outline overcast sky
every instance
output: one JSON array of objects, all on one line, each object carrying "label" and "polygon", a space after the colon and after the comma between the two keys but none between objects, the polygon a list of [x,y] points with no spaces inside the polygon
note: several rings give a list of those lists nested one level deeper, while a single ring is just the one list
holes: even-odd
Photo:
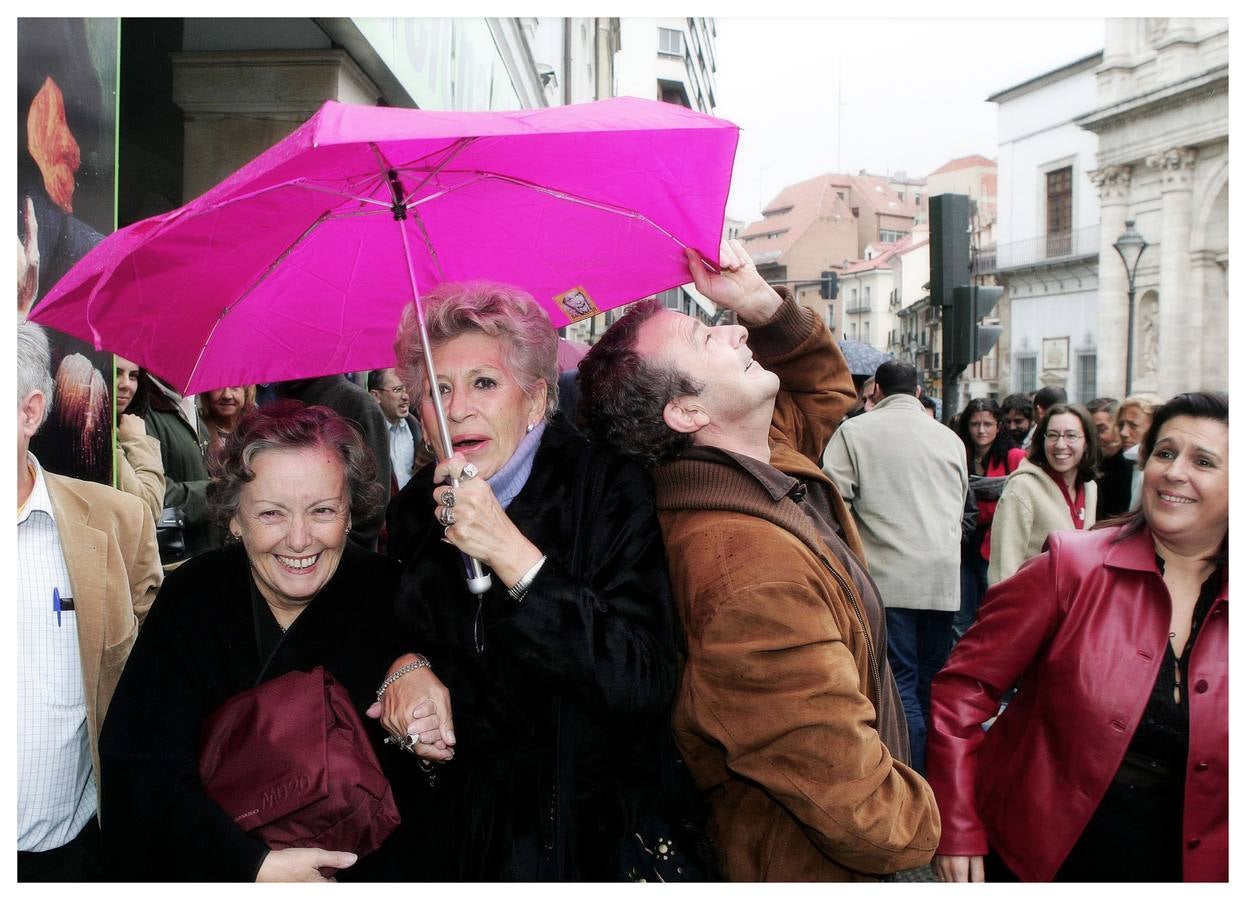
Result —
[{"label": "overcast sky", "polygon": [[[997,156],[996,105],[985,102],[988,96],[1103,48],[1104,19],[765,19],[718,17],[717,115],[742,127],[727,214],[749,223],[784,186],[827,172],[906,173],[921,178],[951,159],[977,153],[993,159]],[[837,94],[842,105],[837,119]]]}]

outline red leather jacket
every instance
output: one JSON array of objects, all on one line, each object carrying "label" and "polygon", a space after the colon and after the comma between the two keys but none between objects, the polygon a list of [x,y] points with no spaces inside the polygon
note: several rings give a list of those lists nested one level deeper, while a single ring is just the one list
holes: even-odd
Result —
[{"label": "red leather jacket", "polygon": [[[1157,677],[1168,634],[1171,601],[1156,564],[1153,540],[1147,528],[1117,543],[1120,527],[1089,531],[1052,533],[1042,554],[1026,562],[1016,574],[989,589],[974,626],[957,645],[946,667],[933,680],[926,777],[934,790],[944,823],[939,855],[980,855],[991,846],[1022,881],[1051,881],[1082,832],[1118,770]],[[1228,574],[1189,653],[1190,736],[1184,804],[1184,876],[1187,881],[1227,881],[1228,871]],[[979,726],[997,712],[999,697],[1020,678],[1020,691],[987,733]]]}]

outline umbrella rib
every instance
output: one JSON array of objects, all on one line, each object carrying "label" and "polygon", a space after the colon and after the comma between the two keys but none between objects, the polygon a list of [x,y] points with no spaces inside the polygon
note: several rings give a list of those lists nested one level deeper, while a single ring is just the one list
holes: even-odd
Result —
[{"label": "umbrella rib", "polygon": [[439,257],[428,233],[425,222],[417,209],[413,209],[414,219],[420,230],[422,238],[427,249],[432,262],[436,269],[439,277],[439,282],[446,282],[445,274],[440,263]]},{"label": "umbrella rib", "polygon": [[[448,163],[471,144],[477,141],[478,137],[473,136],[463,138],[456,142],[447,155],[436,167],[430,170],[419,184],[409,191],[402,201],[404,205],[410,205],[413,197],[431,180],[435,178]],[[398,167],[398,171],[403,171],[403,167]],[[411,172],[420,170],[407,170]]]},{"label": "umbrella rib", "polygon": [[222,309],[203,342],[199,353],[187,379],[187,388],[192,383],[208,347],[217,329],[224,318],[268,278],[271,273],[303,243],[317,227],[329,219],[331,214],[327,211],[305,229],[250,285],[243,290],[235,300]]}]

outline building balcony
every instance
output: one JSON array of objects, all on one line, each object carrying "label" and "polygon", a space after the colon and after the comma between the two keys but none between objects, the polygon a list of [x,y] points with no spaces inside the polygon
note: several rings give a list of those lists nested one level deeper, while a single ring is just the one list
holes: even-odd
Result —
[{"label": "building balcony", "polygon": [[845,308],[845,314],[860,314],[869,313],[872,308],[872,304],[868,301],[858,301],[854,302],[850,301]]},{"label": "building balcony", "polygon": [[1073,260],[1098,256],[1100,227],[1096,225],[1074,231],[1055,233],[1022,241],[987,247],[974,251],[971,260],[971,272],[980,275],[1020,269],[1060,265]]}]

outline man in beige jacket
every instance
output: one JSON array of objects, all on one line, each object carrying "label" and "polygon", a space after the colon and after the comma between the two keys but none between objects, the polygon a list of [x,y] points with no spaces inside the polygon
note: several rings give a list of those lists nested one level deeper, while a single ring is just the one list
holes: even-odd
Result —
[{"label": "man in beige jacket", "polygon": [[141,622],[154,599],[162,578],[152,516],[139,499],[109,487],[45,472],[28,447],[45,418],[53,396],[48,341],[38,325],[18,323],[17,544],[17,658],[18,881],[87,881],[102,877],[97,816],[99,728]]},{"label": "man in beige jacket", "polygon": [[853,510],[870,569],[886,609],[888,654],[905,710],[914,769],[924,773],[926,724],[931,680],[950,652],[952,619],[960,604],[960,556],[961,522],[968,485],[965,447],[952,430],[927,416],[916,396],[920,390],[915,367],[897,360],[880,365],[875,375],[875,405],[870,412],[844,422],[829,441],[823,466]]}]

